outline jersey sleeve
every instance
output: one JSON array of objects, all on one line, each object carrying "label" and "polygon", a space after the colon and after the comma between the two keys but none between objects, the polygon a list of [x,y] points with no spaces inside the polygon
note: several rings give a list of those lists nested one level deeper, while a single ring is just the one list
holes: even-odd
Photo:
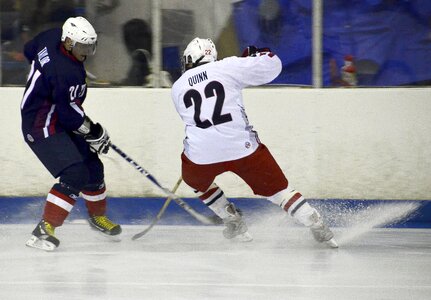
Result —
[{"label": "jersey sleeve", "polygon": [[232,57],[222,60],[225,64],[228,73],[237,81],[241,88],[249,86],[256,86],[268,83],[272,81],[281,73],[282,65],[280,58],[276,55],[272,53],[258,53],[258,55],[254,57]]},{"label": "jersey sleeve", "polygon": [[31,63],[35,57],[37,47],[36,43],[32,40],[31,40],[24,45],[23,51],[24,55],[29,63]]}]

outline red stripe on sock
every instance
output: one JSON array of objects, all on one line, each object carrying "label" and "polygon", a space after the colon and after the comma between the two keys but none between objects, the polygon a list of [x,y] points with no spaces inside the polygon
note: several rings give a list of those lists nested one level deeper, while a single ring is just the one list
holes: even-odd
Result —
[{"label": "red stripe on sock", "polygon": [[287,212],[292,205],[300,198],[302,197],[302,194],[301,194],[298,192],[294,194],[286,204],[283,208],[286,212]]}]

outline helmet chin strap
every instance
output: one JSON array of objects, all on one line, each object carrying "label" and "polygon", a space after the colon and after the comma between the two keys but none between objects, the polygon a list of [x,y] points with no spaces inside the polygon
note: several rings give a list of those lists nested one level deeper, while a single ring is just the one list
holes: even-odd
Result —
[{"label": "helmet chin strap", "polygon": [[205,56],[201,56],[200,58],[196,60],[197,61],[193,63],[193,68],[197,66],[198,66],[201,61]]}]

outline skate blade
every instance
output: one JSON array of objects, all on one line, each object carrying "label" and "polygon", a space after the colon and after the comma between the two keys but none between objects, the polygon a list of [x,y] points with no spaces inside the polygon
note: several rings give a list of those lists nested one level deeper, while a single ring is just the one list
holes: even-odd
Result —
[{"label": "skate blade", "polygon": [[37,237],[33,235],[26,243],[26,246],[42,250],[50,252],[51,251],[55,250],[57,247],[52,243],[46,240],[40,239]]},{"label": "skate blade", "polygon": [[325,242],[329,247],[333,248],[337,248],[339,247],[338,244],[334,238],[331,238],[331,239]]},{"label": "skate blade", "polygon": [[121,234],[113,235],[108,234],[101,231],[95,228],[91,227],[91,230],[98,234],[98,236],[103,236],[104,239],[113,242],[121,242]]}]

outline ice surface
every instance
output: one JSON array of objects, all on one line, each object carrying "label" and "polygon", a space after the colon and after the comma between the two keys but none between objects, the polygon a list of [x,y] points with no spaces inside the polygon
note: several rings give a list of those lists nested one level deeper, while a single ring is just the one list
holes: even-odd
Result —
[{"label": "ice surface", "polygon": [[69,223],[57,229],[56,235],[62,241],[59,249],[50,253],[23,246],[35,224],[0,225],[0,299],[189,299],[399,299],[431,299],[431,229],[373,229],[363,230],[354,238],[352,234],[353,228],[335,228],[335,233],[340,243],[340,249],[331,249],[315,243],[307,229],[295,226],[273,226],[281,220],[273,219],[266,225],[262,222],[256,222],[249,227],[254,237],[254,242],[238,244],[224,239],[221,232],[223,228],[219,226],[155,226],[151,232],[137,241],[131,241],[131,236],[146,227],[135,225],[124,225],[122,242],[111,242],[90,229],[87,224]]}]

